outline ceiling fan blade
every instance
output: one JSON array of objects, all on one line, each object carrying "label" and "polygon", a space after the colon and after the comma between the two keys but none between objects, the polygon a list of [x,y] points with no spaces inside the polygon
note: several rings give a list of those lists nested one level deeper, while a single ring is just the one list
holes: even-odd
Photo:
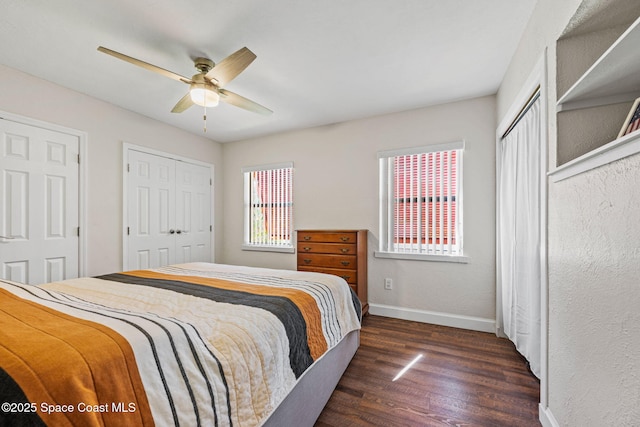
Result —
[{"label": "ceiling fan blade", "polygon": [[187,83],[192,83],[191,79],[172,72],[167,70],[148,63],[126,55],[101,46],[96,49],[99,51],[108,54],[117,58],[146,69],[160,74],[175,80],[181,81]]},{"label": "ceiling fan blade", "polygon": [[232,92],[228,91],[224,89],[219,89],[218,91],[220,95],[220,100],[229,104],[254,112],[265,115],[273,114],[273,111],[257,103]]},{"label": "ceiling fan blade", "polygon": [[193,105],[195,104],[192,100],[189,91],[185,96],[181,98],[171,111],[173,113],[180,113],[184,111]]},{"label": "ceiling fan blade", "polygon": [[224,59],[217,64],[206,74],[206,78],[208,79],[217,81],[217,86],[222,87],[239,75],[243,70],[255,60],[256,56],[252,51],[245,47],[244,47]]}]

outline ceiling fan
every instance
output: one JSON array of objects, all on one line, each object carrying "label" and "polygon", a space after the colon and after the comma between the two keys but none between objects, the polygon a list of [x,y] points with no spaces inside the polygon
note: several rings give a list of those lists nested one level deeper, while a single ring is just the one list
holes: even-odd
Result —
[{"label": "ceiling fan", "polygon": [[222,88],[240,74],[257,56],[245,46],[216,64],[211,59],[199,57],[194,59],[194,67],[200,71],[189,78],[148,63],[101,46],[97,50],[138,66],[190,85],[190,90],[184,97],[180,99],[171,111],[175,113],[181,113],[195,104],[205,107],[214,107],[221,101],[257,113],[267,115],[273,113],[269,108]]}]

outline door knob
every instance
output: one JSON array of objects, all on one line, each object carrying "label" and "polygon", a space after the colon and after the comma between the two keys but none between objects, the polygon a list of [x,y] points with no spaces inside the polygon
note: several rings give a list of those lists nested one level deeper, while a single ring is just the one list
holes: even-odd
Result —
[{"label": "door knob", "polygon": [[169,234],[174,234],[175,232],[175,230],[174,229],[170,229],[169,232]]}]

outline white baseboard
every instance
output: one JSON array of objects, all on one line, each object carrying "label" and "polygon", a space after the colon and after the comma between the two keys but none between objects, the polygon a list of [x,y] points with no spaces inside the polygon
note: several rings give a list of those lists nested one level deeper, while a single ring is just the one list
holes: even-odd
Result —
[{"label": "white baseboard", "polygon": [[491,319],[469,316],[459,315],[400,307],[377,304],[370,304],[369,311],[371,314],[376,315],[439,325],[492,333],[496,333],[495,324],[495,320]]},{"label": "white baseboard", "polygon": [[553,415],[551,411],[548,407],[543,407],[541,403],[539,406],[539,420],[543,427],[560,427],[560,425]]}]

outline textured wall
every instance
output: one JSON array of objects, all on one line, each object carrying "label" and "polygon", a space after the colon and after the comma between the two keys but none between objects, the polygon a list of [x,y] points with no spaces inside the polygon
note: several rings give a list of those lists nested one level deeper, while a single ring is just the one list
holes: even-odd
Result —
[{"label": "textured wall", "polygon": [[[548,213],[549,320],[548,325],[548,413],[544,415],[564,426],[636,426],[640,417],[640,220],[640,156],[636,155],[556,183],[549,182]],[[574,31],[587,23],[591,30],[599,30],[609,20],[623,19],[639,6],[637,0],[573,0],[569,1],[539,0],[530,22],[498,93],[498,120],[502,119],[539,57],[547,51],[549,155],[549,165],[556,165],[556,40],[561,37],[566,27]]]},{"label": "textured wall", "polygon": [[550,314],[549,396],[554,415],[563,425],[598,426],[634,426],[640,419],[640,155],[636,155],[554,184],[550,190],[549,235],[549,288]]}]

